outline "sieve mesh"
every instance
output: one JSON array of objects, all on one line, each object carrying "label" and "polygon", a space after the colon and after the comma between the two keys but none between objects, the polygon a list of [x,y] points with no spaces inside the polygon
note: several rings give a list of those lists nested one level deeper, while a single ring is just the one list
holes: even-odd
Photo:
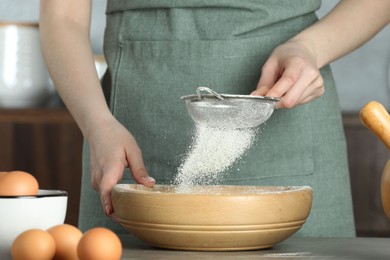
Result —
[{"label": "sieve mesh", "polygon": [[181,97],[185,100],[188,113],[195,123],[201,124],[205,124],[210,127],[225,128],[231,129],[256,127],[269,119],[274,110],[274,106],[279,99],[269,97],[245,95],[236,95],[218,94],[207,88],[200,86],[201,90],[205,90],[213,94],[207,94],[201,95],[199,89],[196,90],[199,94]]}]

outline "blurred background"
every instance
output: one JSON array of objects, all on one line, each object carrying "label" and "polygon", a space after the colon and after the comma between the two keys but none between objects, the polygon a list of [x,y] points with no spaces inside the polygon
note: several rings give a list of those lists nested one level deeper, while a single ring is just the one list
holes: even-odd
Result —
[{"label": "blurred background", "polygon": [[[332,67],[337,85],[347,139],[357,235],[362,236],[390,236],[390,225],[383,212],[380,197],[380,178],[385,163],[390,157],[390,153],[380,141],[361,125],[358,116],[359,111],[368,101],[375,100],[383,104],[389,112],[390,104],[390,27],[389,25],[365,45],[347,56],[333,63]],[[69,192],[70,198],[66,222],[77,225],[78,201],[80,184],[82,136],[69,113],[63,106],[53,90],[52,95],[46,103],[36,107],[16,108],[0,108],[0,171],[13,170],[26,170],[37,176],[42,188],[51,189],[63,189]],[[38,22],[39,12],[39,0],[1,0],[0,5],[0,22],[21,22],[34,23]],[[105,23],[105,0],[93,0],[93,6],[91,40],[92,48],[96,54],[102,54],[103,38]],[[338,1],[334,0],[326,0],[317,12],[320,17],[326,14]]]}]

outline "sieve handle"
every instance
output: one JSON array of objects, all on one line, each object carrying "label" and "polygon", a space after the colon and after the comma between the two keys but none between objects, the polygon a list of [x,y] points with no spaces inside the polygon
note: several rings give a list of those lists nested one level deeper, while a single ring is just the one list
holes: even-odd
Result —
[{"label": "sieve handle", "polygon": [[221,95],[207,87],[201,86],[202,87],[197,87],[196,92],[198,96],[199,99],[202,99],[202,93],[200,92],[204,91],[208,92],[208,93],[213,95],[219,99],[222,100],[224,99]]}]

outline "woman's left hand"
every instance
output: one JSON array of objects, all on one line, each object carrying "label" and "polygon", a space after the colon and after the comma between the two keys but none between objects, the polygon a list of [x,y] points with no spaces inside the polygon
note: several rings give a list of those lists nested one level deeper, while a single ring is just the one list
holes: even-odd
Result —
[{"label": "woman's left hand", "polygon": [[258,84],[256,90],[252,92],[252,95],[268,96],[282,98],[277,104],[275,108],[292,108],[299,105],[308,103],[323,95],[324,91],[324,82],[316,63],[315,55],[304,45],[298,41],[290,40],[283,44],[278,46],[272,53],[262,68],[261,76]]}]

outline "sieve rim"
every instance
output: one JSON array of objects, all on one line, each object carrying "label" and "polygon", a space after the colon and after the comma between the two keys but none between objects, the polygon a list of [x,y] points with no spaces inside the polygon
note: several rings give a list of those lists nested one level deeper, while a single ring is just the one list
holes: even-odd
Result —
[{"label": "sieve rim", "polygon": [[[267,96],[261,96],[247,95],[227,94],[221,94],[219,95],[225,99],[247,99],[260,100],[267,101],[276,102],[280,101],[280,98],[273,97]],[[215,95],[211,94],[202,94],[202,98],[198,98],[200,97],[196,94],[191,94],[193,95],[188,95],[180,97],[180,99],[185,100],[195,101],[199,101],[205,99],[218,99]]]}]

